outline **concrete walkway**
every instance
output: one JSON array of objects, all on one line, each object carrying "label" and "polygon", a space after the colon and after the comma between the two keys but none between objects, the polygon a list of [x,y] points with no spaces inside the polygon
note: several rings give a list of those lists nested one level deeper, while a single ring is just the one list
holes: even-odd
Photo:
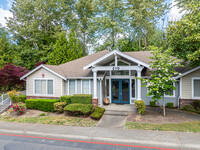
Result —
[{"label": "concrete walkway", "polygon": [[104,105],[103,107],[105,108],[105,112],[103,116],[97,125],[97,127],[112,128],[124,128],[127,118],[127,114],[130,112],[132,113],[136,113],[136,107],[134,105],[126,104],[116,104],[112,103],[114,104],[110,104],[106,106]]},{"label": "concrete walkway", "polygon": [[27,123],[5,122],[0,121],[0,133],[15,134],[19,134],[35,136],[47,137],[51,137],[67,139],[71,139],[91,141],[95,141],[111,143],[118,143],[138,145],[149,146],[163,147],[170,148],[176,148],[188,150],[191,149],[200,149],[200,134],[194,133],[188,133],[160,131],[137,130],[128,130],[112,128],[89,127],[75,127],[56,125],[34,124]]}]

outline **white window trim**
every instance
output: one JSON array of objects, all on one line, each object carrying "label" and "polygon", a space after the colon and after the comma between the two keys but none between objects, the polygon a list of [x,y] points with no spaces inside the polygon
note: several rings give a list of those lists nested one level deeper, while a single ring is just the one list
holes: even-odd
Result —
[{"label": "white window trim", "polygon": [[[131,74],[131,70],[126,70],[130,72],[129,73],[128,75],[112,75],[112,71],[110,71],[110,76],[130,76]],[[130,66],[132,64],[124,60],[120,59],[118,59],[117,61],[117,65],[118,67],[118,62],[121,61],[129,65],[127,66]],[[113,62],[109,64],[111,66],[116,63],[114,62]]]},{"label": "white window trim", "polygon": [[68,92],[67,95],[69,95],[69,82],[70,80],[75,80],[75,94],[77,94],[77,83],[78,85],[77,80],[73,79],[71,79],[69,80],[68,81],[68,86],[67,84],[68,88]]},{"label": "white window trim", "polygon": [[200,97],[195,97],[194,94],[194,80],[200,80],[200,77],[193,77],[191,78],[192,82],[192,99],[200,99]]},{"label": "white window trim", "polygon": [[[33,94],[36,96],[54,96],[55,92],[54,89],[55,91],[54,84],[54,79],[52,78],[33,78]],[[36,94],[35,91],[35,80],[46,80],[46,92],[47,94]],[[53,80],[53,94],[48,94],[48,89],[47,82],[49,80]]]},{"label": "white window trim", "polygon": [[83,94],[82,85],[83,85],[83,81],[86,80],[90,81],[89,82],[89,93],[87,94],[91,94],[91,80],[87,79],[85,79],[83,80],[81,80],[81,94]]},{"label": "white window trim", "polygon": [[[173,95],[169,96],[171,95],[168,95],[164,94],[164,97],[168,98],[172,98],[176,97],[175,94],[175,90],[173,90]],[[175,87],[175,82],[173,82],[173,86]],[[148,88],[146,86],[147,91],[147,95],[148,93]],[[146,96],[149,97],[154,97],[152,96]]]},{"label": "white window trim", "polygon": [[[130,91],[131,89],[130,93],[131,99],[136,99],[136,87],[137,89],[136,83],[136,79],[130,79]],[[132,96],[132,80],[135,80],[135,97]]]}]

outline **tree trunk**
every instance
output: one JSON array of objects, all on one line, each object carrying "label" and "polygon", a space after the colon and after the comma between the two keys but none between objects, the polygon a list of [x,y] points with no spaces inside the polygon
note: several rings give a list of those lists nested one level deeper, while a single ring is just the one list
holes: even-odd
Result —
[{"label": "tree trunk", "polygon": [[165,116],[166,115],[165,108],[165,103],[164,94],[163,97],[163,115]]},{"label": "tree trunk", "polygon": [[145,28],[144,30],[144,46],[145,50],[147,47],[146,34]]},{"label": "tree trunk", "polygon": [[139,30],[139,36],[138,34],[139,38],[139,51],[141,46],[141,45],[140,32],[140,27]]},{"label": "tree trunk", "polygon": [[86,54],[86,42],[85,31],[84,33],[84,43],[83,52],[83,56],[87,55]]}]

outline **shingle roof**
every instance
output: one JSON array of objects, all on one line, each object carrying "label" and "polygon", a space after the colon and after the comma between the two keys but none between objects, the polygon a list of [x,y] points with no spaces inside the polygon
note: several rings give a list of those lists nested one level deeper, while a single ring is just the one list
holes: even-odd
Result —
[{"label": "shingle roof", "polygon": [[[87,65],[105,55],[109,53],[111,51],[107,50],[105,50],[98,52],[81,58],[65,63],[57,66],[53,65],[44,65],[53,71],[67,78],[70,77],[92,77],[93,75],[91,69],[89,69],[83,70],[83,67]],[[136,51],[132,52],[123,52],[128,55],[145,63],[150,64],[151,59],[149,57],[153,55],[149,52],[151,51]],[[183,73],[189,70],[191,70],[187,67],[178,67],[175,69],[179,72]],[[148,76],[150,75],[149,69],[146,69],[144,73],[143,71],[143,75]],[[101,72],[98,72],[98,77],[104,76],[102,75],[105,73]]]}]

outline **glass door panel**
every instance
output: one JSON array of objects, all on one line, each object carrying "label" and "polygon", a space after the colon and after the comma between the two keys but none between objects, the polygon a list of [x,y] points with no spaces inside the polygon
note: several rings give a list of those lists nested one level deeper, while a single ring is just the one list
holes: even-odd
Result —
[{"label": "glass door panel", "polygon": [[122,86],[120,87],[122,87],[121,92],[122,99],[122,103],[129,103],[129,80],[122,80],[122,84],[121,82]]},{"label": "glass door panel", "polygon": [[119,80],[113,80],[112,83],[112,101],[117,102],[121,101],[120,100],[119,93],[120,88],[119,90]]}]

